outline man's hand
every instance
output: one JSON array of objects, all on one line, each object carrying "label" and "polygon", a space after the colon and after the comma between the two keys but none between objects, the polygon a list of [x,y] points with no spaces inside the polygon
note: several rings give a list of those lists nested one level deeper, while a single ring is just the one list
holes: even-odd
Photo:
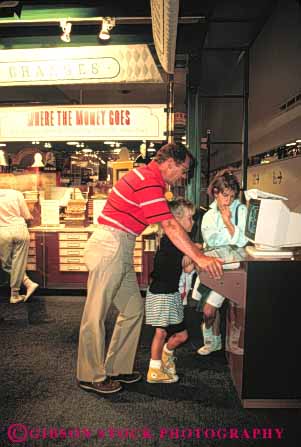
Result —
[{"label": "man's hand", "polygon": [[220,279],[223,275],[223,271],[222,264],[225,262],[220,258],[212,257],[204,255],[201,256],[196,264],[196,266],[197,270],[207,272],[211,278],[218,279]]},{"label": "man's hand", "polygon": [[209,257],[201,253],[199,248],[190,240],[187,234],[181,225],[177,222],[175,218],[171,218],[161,222],[162,227],[168,237],[175,246],[186,255],[191,258],[197,268],[208,273],[212,278],[217,279],[221,278],[223,274],[222,264],[223,260],[219,258]]}]

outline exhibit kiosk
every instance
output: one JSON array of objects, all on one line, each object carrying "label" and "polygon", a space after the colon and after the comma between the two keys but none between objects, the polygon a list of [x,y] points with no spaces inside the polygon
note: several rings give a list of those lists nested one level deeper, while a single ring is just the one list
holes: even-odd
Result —
[{"label": "exhibit kiosk", "polygon": [[224,276],[219,280],[212,279],[205,273],[200,273],[201,282],[228,299],[225,349],[234,385],[244,408],[301,408],[301,387],[298,355],[301,351],[301,338],[296,334],[300,323],[301,301],[300,302],[301,291],[300,275],[301,269],[301,213],[290,213],[283,200],[275,198],[262,198],[260,199],[250,199],[245,234],[255,244],[262,244],[258,247],[249,245],[245,248],[225,247],[216,250],[216,256],[221,257],[225,260]]}]

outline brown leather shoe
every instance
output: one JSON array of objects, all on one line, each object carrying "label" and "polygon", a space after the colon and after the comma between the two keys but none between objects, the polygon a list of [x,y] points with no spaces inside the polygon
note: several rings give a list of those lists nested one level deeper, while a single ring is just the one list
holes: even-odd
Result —
[{"label": "brown leather shoe", "polygon": [[115,393],[121,390],[122,388],[120,382],[111,380],[111,378],[107,377],[104,381],[98,382],[89,382],[79,381],[79,387],[87,391],[91,391],[96,393],[99,394],[110,394]]}]

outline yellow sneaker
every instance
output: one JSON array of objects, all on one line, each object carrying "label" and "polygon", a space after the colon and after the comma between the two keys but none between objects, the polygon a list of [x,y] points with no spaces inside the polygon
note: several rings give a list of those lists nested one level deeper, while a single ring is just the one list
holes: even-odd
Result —
[{"label": "yellow sneaker", "polygon": [[173,354],[168,354],[163,348],[162,355],[162,366],[164,370],[173,375],[176,375],[176,369],[175,362],[175,358]]},{"label": "yellow sneaker", "polygon": [[24,302],[25,298],[25,296],[23,295],[12,295],[10,298],[10,303],[12,304],[16,304],[22,302]]},{"label": "yellow sneaker", "polygon": [[177,375],[170,374],[170,373],[162,368],[158,369],[149,367],[149,369],[147,375],[147,382],[150,383],[174,383],[178,381],[179,379]]}]

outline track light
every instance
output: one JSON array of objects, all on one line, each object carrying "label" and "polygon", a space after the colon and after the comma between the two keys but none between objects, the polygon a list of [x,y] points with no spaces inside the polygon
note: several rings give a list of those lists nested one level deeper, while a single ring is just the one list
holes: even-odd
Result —
[{"label": "track light", "polygon": [[110,32],[115,25],[115,18],[107,17],[106,17],[102,19],[102,25],[101,30],[99,34],[99,38],[102,40],[109,40],[111,36],[110,37]]},{"label": "track light", "polygon": [[60,38],[63,42],[68,43],[71,41],[70,35],[72,26],[72,24],[71,22],[67,22],[67,20],[61,20],[60,23],[60,25],[62,29],[63,33]]}]

